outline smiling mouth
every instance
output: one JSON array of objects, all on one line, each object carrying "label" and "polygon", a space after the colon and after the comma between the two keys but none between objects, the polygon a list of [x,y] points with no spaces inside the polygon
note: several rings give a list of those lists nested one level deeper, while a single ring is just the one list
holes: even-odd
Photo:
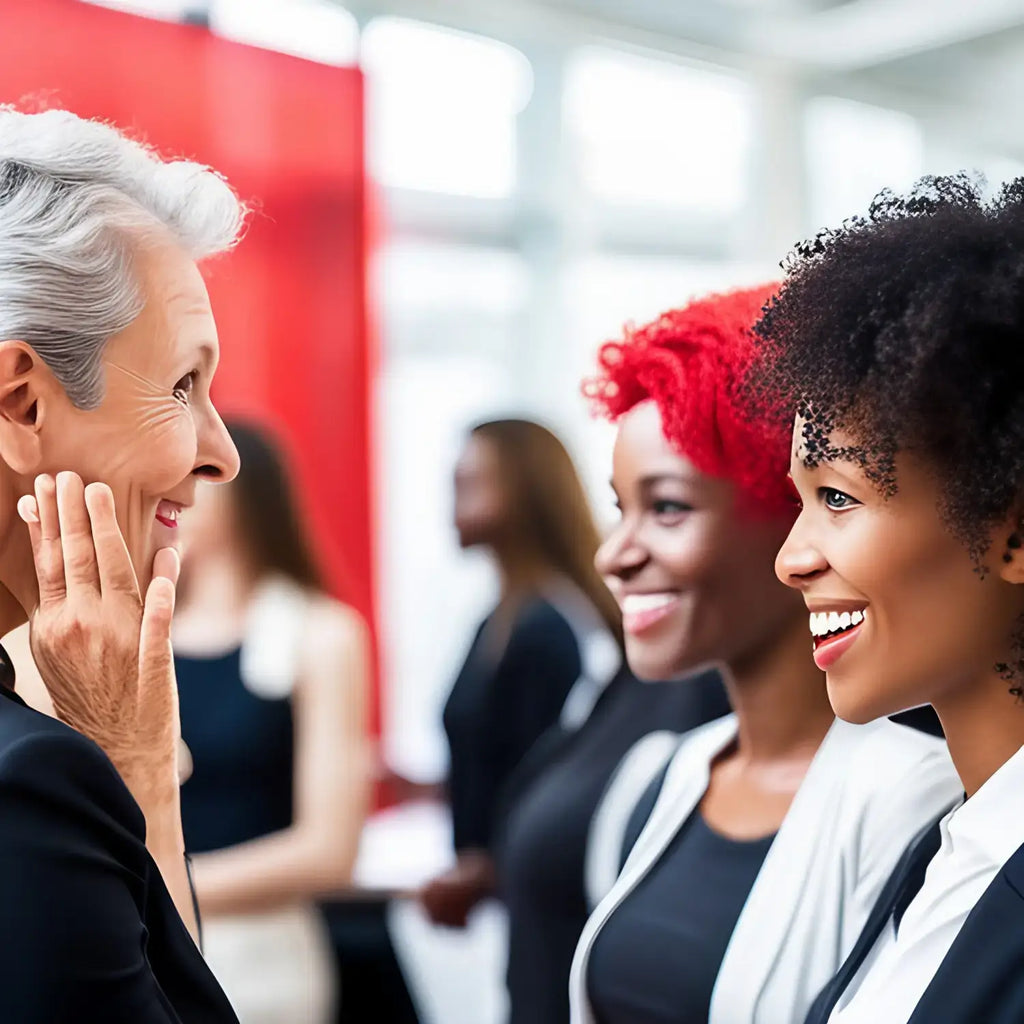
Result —
[{"label": "smiling mouth", "polygon": [[814,649],[830,643],[855,630],[862,625],[866,617],[866,609],[852,612],[823,612],[810,614],[810,629],[813,639]]},{"label": "smiling mouth", "polygon": [[622,598],[620,605],[623,615],[623,627],[625,632],[634,635],[642,633],[658,624],[674,611],[679,601],[679,595],[672,593],[658,593],[654,594],[629,594]]},{"label": "smiling mouth", "polygon": [[169,529],[176,529],[178,525],[178,518],[182,508],[181,506],[175,503],[163,500],[159,504],[155,516],[156,520]]}]

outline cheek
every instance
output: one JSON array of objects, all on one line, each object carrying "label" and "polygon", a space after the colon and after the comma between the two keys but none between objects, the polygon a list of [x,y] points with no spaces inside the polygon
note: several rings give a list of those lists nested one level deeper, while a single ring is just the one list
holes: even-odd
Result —
[{"label": "cheek", "polygon": [[188,410],[173,398],[150,399],[137,411],[131,431],[120,433],[118,452],[111,462],[118,481],[152,496],[164,494],[180,484],[194,469],[197,453],[197,436],[193,419]]},{"label": "cheek", "polygon": [[716,576],[716,567],[721,558],[711,518],[692,513],[674,526],[650,523],[638,541],[664,576],[670,579],[675,588],[686,590],[700,589]]},{"label": "cheek", "polygon": [[856,691],[872,701],[871,711],[885,713],[938,698],[951,687],[974,681],[1003,657],[1018,609],[1008,587],[992,572],[981,580],[966,551],[951,538],[943,535],[902,536],[892,533],[883,547],[865,547],[861,556],[848,558],[847,577],[868,601],[872,617],[871,641],[859,658],[851,657],[846,667],[841,660],[834,671],[837,683],[854,682]]}]

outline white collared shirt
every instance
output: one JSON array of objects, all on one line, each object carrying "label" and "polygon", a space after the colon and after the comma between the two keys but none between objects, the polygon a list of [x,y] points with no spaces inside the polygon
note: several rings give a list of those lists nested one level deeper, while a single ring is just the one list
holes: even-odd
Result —
[{"label": "white collared shirt", "polygon": [[967,917],[1004,864],[1024,843],[1024,746],[986,781],[974,796],[949,812],[940,824],[941,845],[928,867],[923,885],[904,914],[897,933],[890,920],[835,1007],[828,1024],[906,1024],[942,962]]}]

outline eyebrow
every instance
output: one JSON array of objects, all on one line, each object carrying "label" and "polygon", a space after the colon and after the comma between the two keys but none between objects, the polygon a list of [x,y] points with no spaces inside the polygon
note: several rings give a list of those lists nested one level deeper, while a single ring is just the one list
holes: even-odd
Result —
[{"label": "eyebrow", "polygon": [[[850,459],[825,459],[813,466],[806,466],[802,460],[798,460],[803,471],[810,474],[814,474],[826,469],[850,484],[856,486],[863,486],[863,479],[856,478],[838,467],[845,463],[852,464]],[[791,472],[787,473],[787,479],[796,486]]]},{"label": "eyebrow", "polygon": [[689,485],[696,482],[693,478],[684,474],[677,473],[664,472],[651,474],[641,477],[639,482],[641,487],[649,488],[655,486],[660,483],[669,482],[680,483],[685,485]]},{"label": "eyebrow", "polygon": [[[678,484],[684,486],[697,486],[697,481],[684,475],[666,472],[650,474],[642,477],[637,481],[637,486],[640,491],[650,491],[658,485],[666,482]],[[613,480],[608,480],[609,486],[614,493],[618,496],[618,491]]]}]

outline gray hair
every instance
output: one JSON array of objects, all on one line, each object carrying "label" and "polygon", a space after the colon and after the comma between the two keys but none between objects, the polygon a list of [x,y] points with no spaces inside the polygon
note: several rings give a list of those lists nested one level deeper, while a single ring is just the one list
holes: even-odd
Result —
[{"label": "gray hair", "polygon": [[139,231],[162,229],[196,261],[229,249],[239,238],[246,210],[225,180],[207,167],[185,160],[166,161],[110,125],[81,118],[60,109],[31,115],[0,105],[0,340],[20,340],[32,346],[58,379],[73,402],[82,409],[96,408],[104,394],[102,356],[106,341],[137,318],[145,304],[133,271],[133,251]]}]

